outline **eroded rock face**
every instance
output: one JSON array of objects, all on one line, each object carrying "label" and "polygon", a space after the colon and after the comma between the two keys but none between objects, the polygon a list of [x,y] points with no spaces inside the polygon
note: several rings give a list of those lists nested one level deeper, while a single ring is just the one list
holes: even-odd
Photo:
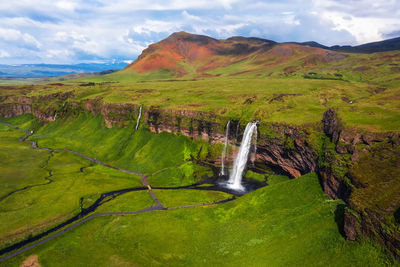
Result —
[{"label": "eroded rock face", "polygon": [[3,117],[7,118],[17,116],[28,113],[31,113],[32,111],[31,105],[30,104],[16,103],[8,103],[4,104],[0,104],[0,113]]},{"label": "eroded rock face", "polygon": [[[326,134],[335,145],[335,150],[339,155],[350,156],[347,173],[345,175],[345,179],[336,175],[332,168],[328,166],[319,169],[319,173],[322,187],[331,199],[342,199],[347,203],[349,208],[344,215],[344,231],[347,240],[355,240],[361,237],[368,237],[380,243],[387,248],[400,260],[400,226],[396,224],[394,217],[396,210],[400,208],[400,133],[396,132],[377,133],[365,132],[359,132],[354,129],[344,129],[333,110],[328,110],[323,117],[323,128]],[[334,158],[330,161],[334,163]]]},{"label": "eroded rock face", "polygon": [[317,164],[316,155],[312,147],[308,143],[305,136],[296,136],[296,134],[289,135],[285,130],[282,130],[283,136],[289,136],[293,141],[293,147],[288,148],[278,140],[260,140],[260,143],[257,147],[257,160],[264,162],[280,169],[291,177],[296,178],[304,174],[318,170],[317,169]]},{"label": "eroded rock face", "polygon": [[324,133],[335,143],[338,141],[342,128],[341,124],[334,110],[333,109],[329,109],[325,112],[324,112],[322,121],[323,129]]},{"label": "eroded rock face", "polygon": [[346,240],[353,241],[354,241],[357,239],[358,235],[357,232],[359,231],[355,228],[359,225],[359,222],[357,216],[353,214],[348,211],[345,212],[344,221],[344,231],[346,236]]}]

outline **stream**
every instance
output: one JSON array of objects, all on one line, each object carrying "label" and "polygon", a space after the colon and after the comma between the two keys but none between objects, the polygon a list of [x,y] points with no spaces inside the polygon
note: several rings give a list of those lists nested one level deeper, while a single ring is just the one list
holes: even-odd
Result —
[{"label": "stream", "polygon": [[[42,244],[92,219],[100,216],[119,215],[126,215],[137,214],[151,211],[162,210],[169,210],[183,208],[221,204],[234,200],[238,194],[232,191],[220,186],[215,182],[215,178],[210,178],[199,183],[186,186],[174,187],[156,187],[153,189],[165,189],[174,190],[185,189],[202,190],[223,191],[234,195],[233,197],[222,200],[209,203],[204,203],[171,207],[164,207],[159,201],[152,190],[151,186],[147,183],[147,178],[152,175],[147,175],[134,171],[128,170],[113,166],[78,152],[68,149],[55,149],[39,147],[35,141],[27,141],[26,139],[33,134],[33,131],[26,131],[10,124],[0,122],[0,124],[25,132],[26,134],[18,140],[22,142],[30,143],[34,149],[39,149],[48,151],[52,153],[56,151],[64,151],[73,153],[82,157],[90,161],[116,170],[135,175],[140,176],[142,180],[143,187],[128,188],[104,193],[91,205],[86,208],[81,208],[81,212],[69,219],[41,233],[11,245],[0,250],[0,256],[9,253],[11,253],[1,258],[0,262],[4,261]],[[158,204],[141,210],[129,212],[107,212],[92,214],[98,207],[110,201],[123,194],[130,192],[147,190],[156,204]],[[49,175],[45,179],[49,181],[46,183],[27,186],[9,193],[0,199],[1,201],[13,194],[37,186],[46,185],[55,182],[49,178],[53,176],[50,170]],[[204,184],[209,184],[213,182],[213,185],[204,186]]]}]

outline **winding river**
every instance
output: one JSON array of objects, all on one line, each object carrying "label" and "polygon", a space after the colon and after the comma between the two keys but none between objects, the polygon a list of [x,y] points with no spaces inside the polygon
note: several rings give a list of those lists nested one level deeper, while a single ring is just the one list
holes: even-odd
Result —
[{"label": "winding river", "polygon": [[[140,176],[142,180],[143,187],[129,188],[103,193],[92,205],[87,208],[82,208],[80,213],[46,231],[11,245],[0,250],[0,256],[9,253],[9,254],[0,258],[0,262],[4,261],[29,250],[57,237],[66,232],[90,220],[100,216],[121,215],[130,215],[159,210],[170,210],[184,208],[212,205],[223,203],[236,199],[236,196],[219,201],[214,202],[189,205],[185,205],[172,207],[164,207],[157,198],[147,180],[151,175],[146,175],[136,171],[128,170],[113,166],[79,152],[68,149],[55,149],[39,147],[35,141],[28,141],[27,138],[33,134],[33,131],[26,131],[16,126],[6,123],[0,122],[0,124],[25,132],[25,135],[18,140],[21,142],[30,143],[33,148],[49,151],[51,153],[48,160],[51,158],[53,152],[58,151],[64,151],[73,153],[92,162],[123,172],[135,175]],[[112,200],[121,195],[130,192],[147,190],[156,204],[141,210],[126,212],[107,212],[92,214],[98,207],[107,202]],[[216,186],[201,186],[203,183],[197,183],[192,185],[176,187],[158,187],[154,189],[167,189],[172,190],[187,189],[204,190],[221,191],[228,192],[223,188]],[[37,186],[43,186],[54,182],[51,178],[53,173],[49,170],[49,176],[45,177],[46,183],[31,185],[15,190],[0,198],[0,202],[13,194]]]}]

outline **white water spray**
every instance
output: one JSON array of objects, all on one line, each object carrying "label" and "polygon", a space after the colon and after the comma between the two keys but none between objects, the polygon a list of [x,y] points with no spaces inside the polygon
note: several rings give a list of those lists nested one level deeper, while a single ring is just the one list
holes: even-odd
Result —
[{"label": "white water spray", "polygon": [[235,159],[234,164],[233,171],[230,176],[227,186],[232,189],[238,191],[244,191],[244,188],[241,183],[243,170],[245,169],[249,156],[253,134],[257,131],[257,125],[258,121],[254,121],[247,124],[243,137],[243,139],[240,147],[239,152]]},{"label": "white water spray", "polygon": [[141,116],[142,108],[142,104],[139,109],[139,114],[137,119],[137,123],[135,129],[136,130],[138,130],[139,125]]},{"label": "white water spray", "polygon": [[229,120],[226,126],[225,144],[222,154],[222,166],[221,170],[220,175],[221,176],[225,175],[224,163],[227,151],[227,150],[229,135],[230,120]]},{"label": "white water spray", "polygon": [[253,141],[252,141],[254,145],[253,151],[253,155],[251,159],[252,160],[252,164],[254,167],[254,163],[257,155],[257,130],[256,130],[253,135]]}]

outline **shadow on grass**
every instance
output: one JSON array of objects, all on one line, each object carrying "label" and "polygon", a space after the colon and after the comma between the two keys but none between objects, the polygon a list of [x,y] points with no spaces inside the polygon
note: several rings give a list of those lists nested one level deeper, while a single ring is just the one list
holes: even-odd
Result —
[{"label": "shadow on grass", "polygon": [[346,205],[344,204],[338,204],[335,211],[335,221],[337,225],[339,233],[345,238],[346,236],[344,230],[344,214]]},{"label": "shadow on grass", "polygon": [[395,221],[400,224],[400,208],[396,210],[394,214]]}]

